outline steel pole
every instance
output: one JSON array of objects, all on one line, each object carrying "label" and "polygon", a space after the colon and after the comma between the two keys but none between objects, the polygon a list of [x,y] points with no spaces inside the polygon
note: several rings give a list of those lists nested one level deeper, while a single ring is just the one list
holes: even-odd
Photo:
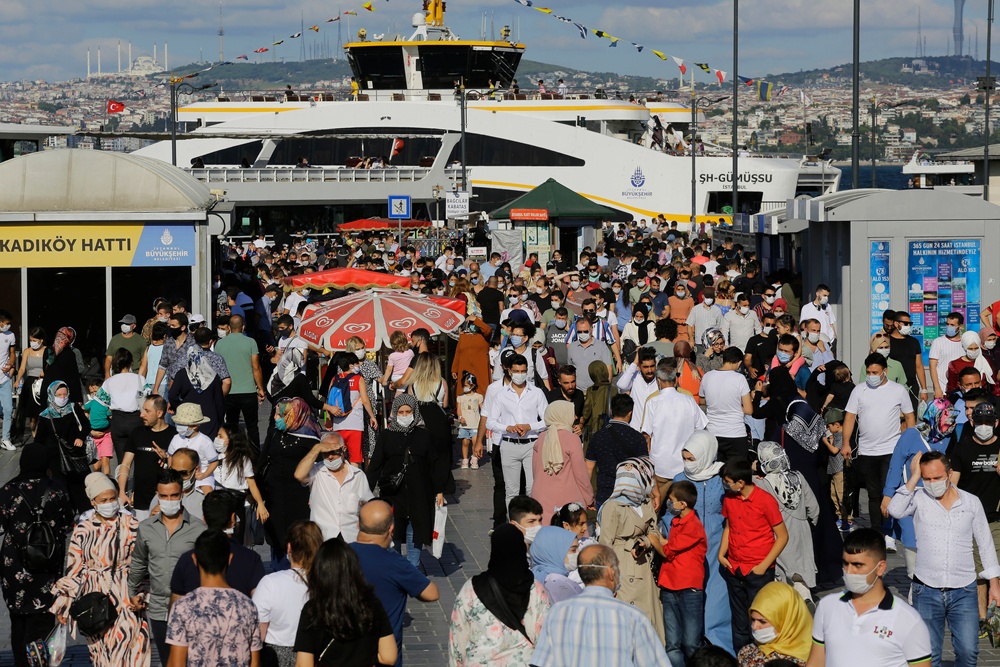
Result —
[{"label": "steel pole", "polygon": [[852,137],[852,154],[851,158],[852,170],[852,189],[858,189],[859,185],[860,153],[860,114],[859,110],[860,100],[859,94],[860,66],[860,0],[854,0],[853,35],[853,80],[852,113],[853,120]]},{"label": "steel pole", "polygon": [[697,136],[696,101],[694,86],[692,80],[691,110],[692,108],[691,129],[691,139],[690,143],[691,157],[691,230],[693,235],[696,226],[697,204],[696,184],[697,180],[696,161]]},{"label": "steel pole", "polygon": [[471,192],[467,180],[466,138],[467,118],[467,111],[465,87],[463,78],[460,88],[461,130],[461,168],[462,192]]},{"label": "steel pole", "polygon": [[994,0],[988,0],[988,15],[986,45],[986,83],[984,112],[985,118],[984,164],[984,178],[983,193],[985,201],[989,201],[990,173],[990,156],[989,152],[990,140],[990,101],[992,89],[991,70],[991,33],[994,16]]},{"label": "steel pole", "polygon": [[876,104],[875,98],[873,95],[871,108],[872,130],[871,172],[872,176],[871,181],[871,188],[876,188],[876,130],[877,114],[878,110]]},{"label": "steel pole", "polygon": [[732,146],[733,150],[732,161],[732,213],[734,222],[739,211],[738,200],[738,155],[739,151],[738,140],[738,119],[739,89],[738,66],[738,0],[733,0],[733,72],[732,76],[733,94]]},{"label": "steel pole", "polygon": [[171,147],[172,165],[176,167],[177,165],[177,160],[176,127],[176,115],[177,111],[176,98],[176,83],[171,81],[170,97],[171,119]]}]

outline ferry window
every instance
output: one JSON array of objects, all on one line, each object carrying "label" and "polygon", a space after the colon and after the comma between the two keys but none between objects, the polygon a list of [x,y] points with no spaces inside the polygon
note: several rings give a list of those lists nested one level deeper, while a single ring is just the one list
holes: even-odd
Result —
[{"label": "ferry window", "polygon": [[373,89],[379,90],[407,88],[403,59],[399,47],[379,46],[368,46],[355,49],[347,55],[358,80],[363,93],[367,89],[369,81]]},{"label": "ferry window", "polygon": [[[347,133],[380,135],[371,137],[317,138],[300,138],[283,140],[277,146],[269,162],[270,166],[292,166],[299,162],[300,157],[306,157],[312,166],[346,166],[349,158],[358,157],[390,156],[394,136],[423,133],[427,130],[418,130],[411,128],[346,128],[340,131]],[[391,159],[390,165],[411,166],[417,165],[422,157],[436,155],[440,149],[441,139],[433,137],[406,137],[401,151]]]},{"label": "ferry window", "polygon": [[[466,140],[467,146],[466,150],[468,166],[522,166],[526,167],[545,166],[584,166],[584,160],[540,147],[491,136],[467,133]],[[461,144],[453,150],[450,161],[461,160]]]},{"label": "ferry window", "polygon": [[[741,213],[752,214],[756,214],[760,212],[763,193],[758,191],[739,191],[739,205]],[[732,193],[730,189],[725,191],[713,191],[709,193],[708,205],[706,213],[711,214],[715,214],[722,213],[722,207],[731,207],[732,203]]]},{"label": "ferry window", "polygon": [[241,164],[244,159],[252,165],[262,150],[263,142],[258,140],[206,154],[202,158],[205,165],[214,165],[237,166]]}]

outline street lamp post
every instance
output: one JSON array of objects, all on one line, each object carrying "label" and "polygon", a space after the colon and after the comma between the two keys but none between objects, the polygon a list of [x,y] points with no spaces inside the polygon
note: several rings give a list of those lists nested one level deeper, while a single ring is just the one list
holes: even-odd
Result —
[{"label": "street lamp post", "polygon": [[692,113],[691,120],[690,147],[692,160],[691,163],[691,233],[693,234],[696,228],[697,210],[697,170],[696,166],[697,144],[697,111],[699,103],[706,106],[722,101],[727,98],[724,97],[713,100],[705,97],[697,97],[695,91],[693,76],[692,72],[691,93],[691,109]]},{"label": "street lamp post", "polygon": [[177,123],[176,119],[177,111],[177,95],[179,90],[186,87],[190,92],[194,92],[214,87],[219,84],[215,83],[207,84],[200,86],[194,86],[188,83],[181,83],[181,79],[170,78],[170,102],[171,124],[171,161],[173,166],[177,167]]},{"label": "street lamp post", "polygon": [[852,76],[853,80],[852,89],[852,150],[851,154],[852,176],[852,189],[858,189],[859,185],[860,153],[860,94],[859,90],[860,72],[860,0],[854,0],[853,9],[853,61]]},{"label": "street lamp post", "polygon": [[984,102],[985,130],[984,153],[984,174],[983,193],[985,201],[989,201],[989,181],[990,177],[989,150],[991,133],[990,128],[990,97],[995,84],[991,73],[991,39],[992,25],[994,18],[994,0],[988,0],[988,15],[986,45],[986,76],[984,82]]},{"label": "street lamp post", "polygon": [[733,95],[732,147],[733,152],[732,157],[732,220],[734,224],[739,211],[738,202],[738,182],[739,178],[738,165],[739,148],[738,143],[738,120],[739,114],[738,110],[739,98],[738,55],[738,8],[739,4],[738,0],[733,0],[733,71],[732,75]]}]

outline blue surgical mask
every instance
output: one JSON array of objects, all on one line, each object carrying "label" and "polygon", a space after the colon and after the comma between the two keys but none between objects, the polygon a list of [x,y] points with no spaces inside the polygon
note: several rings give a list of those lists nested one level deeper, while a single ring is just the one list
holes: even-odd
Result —
[{"label": "blue surgical mask", "polygon": [[946,325],[946,336],[950,338],[955,337],[958,333],[958,327],[953,325]]},{"label": "blue surgical mask", "polygon": [[286,423],[283,417],[279,417],[275,419],[275,428],[280,431],[285,431],[287,428]]},{"label": "blue surgical mask", "polygon": [[523,344],[524,340],[523,336],[514,335],[509,338],[512,347],[519,347]]},{"label": "blue surgical mask", "polygon": [[784,364],[789,362],[793,356],[786,352],[780,350],[775,353],[780,363]]}]

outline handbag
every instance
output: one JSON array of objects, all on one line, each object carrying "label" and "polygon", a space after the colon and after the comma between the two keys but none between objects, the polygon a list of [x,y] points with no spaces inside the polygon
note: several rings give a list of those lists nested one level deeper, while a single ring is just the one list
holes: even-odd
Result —
[{"label": "handbag", "polygon": [[[76,455],[76,450],[81,448],[76,448],[61,437],[56,429],[53,417],[48,417],[53,434],[57,441],[62,472],[65,474],[85,474],[91,472],[90,463],[85,449],[82,456]],[[82,428],[74,408],[72,413],[77,422],[78,426]]]},{"label": "handbag", "polygon": [[402,489],[406,472],[410,462],[409,444],[404,451],[402,468],[396,473],[388,475],[383,474],[380,478],[378,483],[379,493],[380,496],[390,496],[397,495]]},{"label": "handbag", "polygon": [[30,667],[54,667],[60,665],[65,655],[68,634],[67,625],[57,623],[53,629],[46,638],[34,640],[26,645],[27,663]]},{"label": "handbag", "polygon": [[[70,608],[70,613],[82,633],[93,638],[98,638],[108,631],[114,624],[119,614],[114,602],[108,594],[99,591],[95,591],[84,595],[73,602]],[[121,528],[119,523],[118,538],[115,542],[115,547],[111,568],[112,578],[117,568],[117,563],[122,540],[121,535]]]}]

